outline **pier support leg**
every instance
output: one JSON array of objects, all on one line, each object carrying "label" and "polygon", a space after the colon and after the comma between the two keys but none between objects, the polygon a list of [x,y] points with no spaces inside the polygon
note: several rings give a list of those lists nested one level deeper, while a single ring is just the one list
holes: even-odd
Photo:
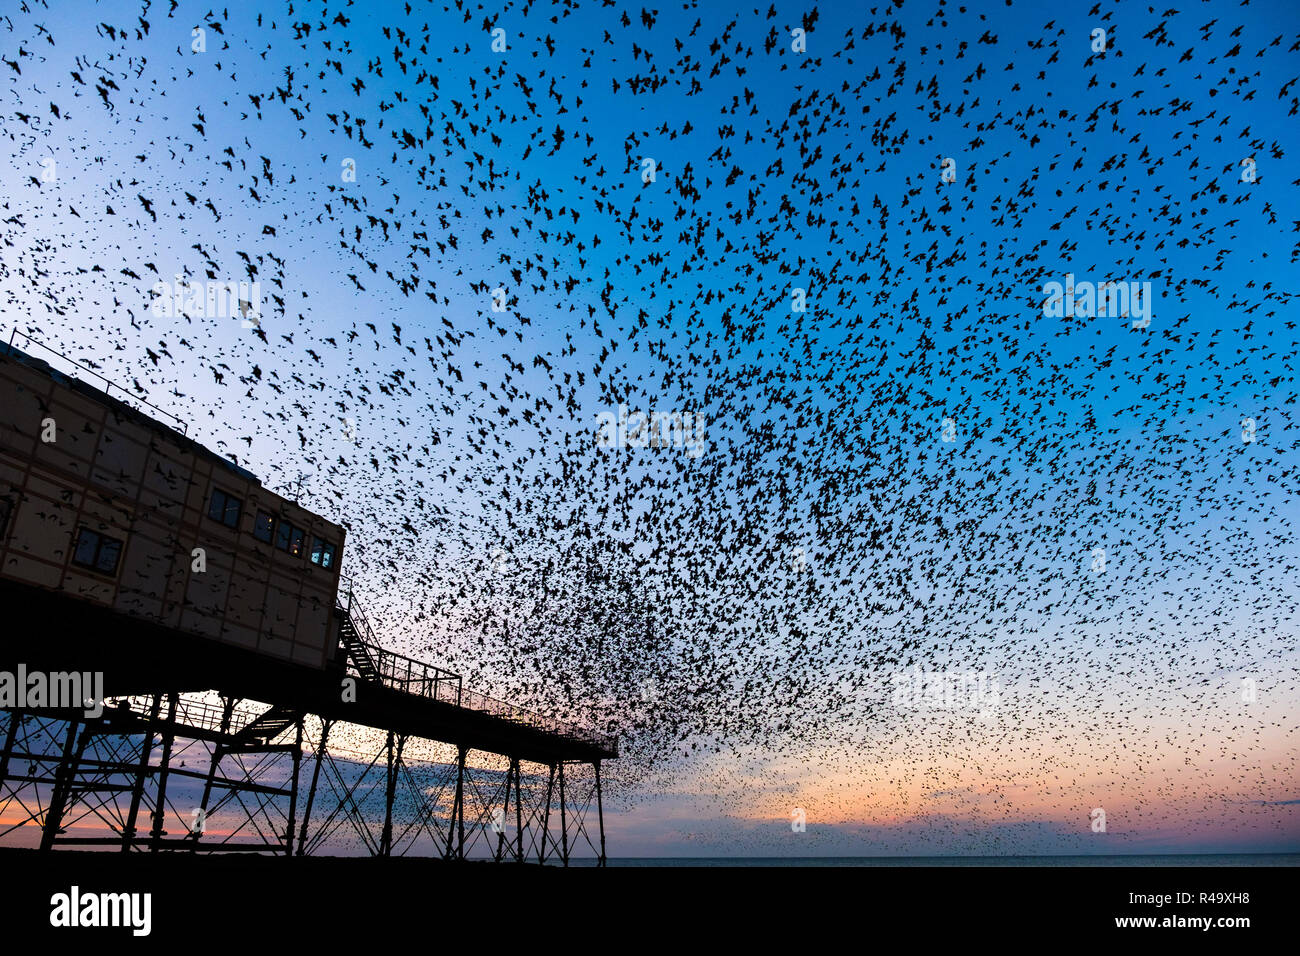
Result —
[{"label": "pier support leg", "polygon": [[200,803],[201,814],[200,818],[202,821],[201,828],[191,830],[190,835],[197,846],[206,825],[206,817],[218,767],[220,763],[226,754],[225,745],[219,742],[214,745],[209,768]]},{"label": "pier support leg", "polygon": [[539,853],[539,864],[544,864],[547,850],[547,841],[549,837],[549,818],[552,793],[555,777],[555,766],[551,764],[545,805]]},{"label": "pier support leg", "polygon": [[[467,749],[457,744],[458,755],[457,760],[457,782],[451,816],[448,827],[446,851],[445,858],[449,860],[455,858],[463,859],[464,841],[463,802],[463,784],[465,761]],[[459,845],[456,835],[459,827]]]},{"label": "pier support leg", "polygon": [[[379,856],[390,856],[392,848],[392,813],[402,753],[406,739],[406,735],[396,735],[390,730],[387,735],[387,776],[385,820],[381,838]],[[393,747],[396,740],[396,748]]]},{"label": "pier support leg", "polygon": [[0,786],[2,786],[7,777],[9,763],[18,732],[24,719],[24,712],[20,710],[12,710],[10,714],[9,724],[6,731],[4,746],[0,753]]},{"label": "pier support leg", "polygon": [[288,824],[285,836],[285,857],[292,857],[295,831],[296,813],[302,751],[304,716],[299,714],[296,726],[295,748],[291,755],[293,764],[291,788],[290,793],[288,815]]},{"label": "pier support leg", "polygon": [[517,758],[512,758],[512,764],[515,776],[516,814],[516,862],[522,864],[524,860],[522,812],[521,779],[519,762]]},{"label": "pier support leg", "polygon": [[142,742],[139,762],[132,790],[130,804],[126,821],[122,833],[121,852],[129,852],[134,841],[138,816],[147,777],[154,739],[154,726],[160,714],[162,698],[160,694],[155,694],[150,708],[147,728]]},{"label": "pier support leg", "polygon": [[166,794],[172,749],[175,737],[174,729],[178,702],[178,694],[173,692],[168,695],[168,704],[167,725],[163,732],[163,747],[160,760],[158,782],[156,792],[156,803],[153,815],[153,826],[150,832],[150,853],[156,853],[160,846],[160,841],[165,834]]},{"label": "pier support leg", "polygon": [[49,807],[47,811],[40,847],[41,852],[48,852],[52,849],[55,838],[59,830],[75,766],[77,762],[76,756],[84,749],[89,733],[82,734],[79,744],[77,731],[80,724],[78,718],[72,718],[69,722],[63,753],[55,772],[55,782]]},{"label": "pier support leg", "polygon": [[569,857],[567,831],[563,761],[560,761],[558,767],[560,798],[561,832],[562,846],[562,863],[566,868],[569,864]]},{"label": "pier support leg", "polygon": [[463,786],[464,774],[467,751],[466,747],[460,746],[458,750],[457,793],[456,801],[458,832],[458,842],[457,859],[462,861],[465,859],[464,852],[464,797]]},{"label": "pier support leg", "polygon": [[394,733],[389,729],[386,739],[387,769],[385,799],[385,819],[381,835],[379,850],[379,856],[388,856],[390,852],[392,807],[394,796],[393,751],[394,745]]},{"label": "pier support leg", "polygon": [[[218,767],[226,753],[225,743],[219,741],[214,745],[207,776],[200,804],[202,825],[206,827],[206,817]],[[223,737],[229,734],[233,716],[233,709],[236,702],[233,697],[223,697],[223,708],[220,731]],[[202,829],[191,829],[192,841],[197,845],[202,835]]]},{"label": "pier support leg", "polygon": [[507,773],[505,797],[500,819],[501,828],[498,837],[498,844],[495,855],[495,862],[501,862],[505,848],[505,818],[510,806],[511,787],[514,775],[514,762],[512,758],[508,767]]},{"label": "pier support leg", "polygon": [[309,823],[319,778],[321,763],[326,751],[329,733],[333,723],[333,720],[322,720],[322,735],[317,749],[315,763],[309,791],[307,797],[297,851],[298,856],[304,856]]},{"label": "pier support leg", "polygon": [[600,768],[600,760],[595,760],[594,765],[598,811],[598,819],[600,838],[600,854],[598,865],[602,867],[607,865],[605,841],[605,833],[603,823],[603,807]]}]

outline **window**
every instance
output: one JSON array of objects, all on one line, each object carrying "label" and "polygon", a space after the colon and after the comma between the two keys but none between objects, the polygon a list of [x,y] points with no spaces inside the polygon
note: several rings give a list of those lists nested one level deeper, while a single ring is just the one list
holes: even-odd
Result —
[{"label": "window", "polygon": [[304,547],[305,531],[282,519],[278,524],[275,543],[276,547],[296,557],[301,557]]},{"label": "window", "polygon": [[242,501],[218,488],[214,488],[211,496],[208,513],[209,517],[231,528],[237,528],[242,508]]},{"label": "window", "polygon": [[313,541],[310,559],[312,563],[327,569],[333,568],[335,564],[335,545],[325,541],[318,537],[313,536]]},{"label": "window", "polygon": [[74,547],[72,563],[111,576],[116,572],[123,542],[119,540],[83,527],[78,532]]},{"label": "window", "polygon": [[275,523],[275,519],[273,515],[265,511],[258,511],[254,524],[253,533],[255,538],[265,543],[269,543],[272,541]]}]

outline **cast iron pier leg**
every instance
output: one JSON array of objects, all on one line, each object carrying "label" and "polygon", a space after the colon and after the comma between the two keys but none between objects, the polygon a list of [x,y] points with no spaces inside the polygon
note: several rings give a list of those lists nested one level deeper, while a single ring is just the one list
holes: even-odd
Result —
[{"label": "cast iron pier leg", "polygon": [[24,718],[24,712],[20,710],[12,710],[10,714],[10,721],[7,729],[4,747],[0,754],[0,786],[7,778],[7,773],[11,755],[18,731]]},{"label": "cast iron pier leg", "polygon": [[[229,734],[233,716],[233,710],[236,700],[232,697],[223,697],[223,708],[220,726],[220,732],[223,738],[214,744],[208,772],[200,804],[203,826],[206,827],[206,817],[211,795],[219,765],[227,752],[225,739]],[[196,847],[202,835],[202,830],[196,829],[190,832]]]},{"label": "cast iron pier leg", "polygon": [[512,763],[515,775],[516,815],[516,862],[522,864],[524,860],[521,791],[520,766],[517,758],[512,758]]},{"label": "cast iron pier leg", "polygon": [[547,841],[549,837],[549,817],[553,786],[555,778],[555,766],[551,764],[545,807],[539,854],[539,864],[544,864],[547,850]]},{"label": "cast iron pier leg", "polygon": [[60,762],[55,772],[55,783],[45,821],[40,848],[43,853],[52,850],[55,837],[59,829],[75,763],[74,748],[84,748],[87,735],[83,735],[79,745],[77,732],[80,721],[75,717],[70,719],[65,744]]},{"label": "cast iron pier leg", "polygon": [[142,743],[139,763],[132,791],[128,816],[122,834],[121,852],[129,852],[134,841],[139,810],[143,795],[154,739],[154,725],[158,719],[161,708],[161,694],[155,694],[150,709],[145,735]]},{"label": "cast iron pier leg", "polygon": [[457,803],[458,843],[457,859],[464,861],[464,808],[463,781],[467,751],[466,747],[458,746],[458,768],[456,805]]},{"label": "cast iron pier leg", "polygon": [[300,832],[297,856],[303,856],[305,852],[305,843],[307,838],[309,822],[319,777],[321,761],[325,755],[329,733],[333,723],[333,720],[322,720],[322,734],[316,755],[316,759]]},{"label": "cast iron pier leg", "polygon": [[565,799],[565,793],[563,769],[563,761],[559,761],[559,772],[561,828],[562,846],[562,863],[566,868],[569,863]]},{"label": "cast iron pier leg", "polygon": [[387,735],[387,775],[385,820],[381,838],[379,856],[390,856],[392,847],[392,812],[401,757],[401,753],[405,740],[405,735],[397,735],[396,752],[394,748],[395,733],[390,730]]},{"label": "cast iron pier leg", "polygon": [[168,695],[168,710],[167,723],[163,733],[163,748],[160,761],[155,808],[153,815],[153,826],[150,832],[150,853],[156,853],[159,848],[161,839],[165,833],[166,791],[172,748],[174,742],[176,711],[178,703],[178,695],[174,692]]},{"label": "cast iron pier leg", "polygon": [[295,748],[292,754],[293,765],[291,789],[289,802],[288,823],[285,838],[285,857],[292,857],[298,792],[302,749],[304,716],[300,713],[297,720],[296,731]]},{"label": "cast iron pier leg", "polygon": [[600,760],[595,760],[594,764],[596,783],[596,793],[598,808],[598,816],[600,835],[600,856],[598,866],[606,866],[605,832],[603,825],[603,808],[600,769]]},{"label": "cast iron pier leg", "polygon": [[514,770],[514,764],[512,759],[507,771],[505,799],[500,819],[501,827],[498,837],[498,845],[495,856],[495,862],[500,862],[503,856],[505,844],[505,816],[509,809],[511,789]]},{"label": "cast iron pier leg", "polygon": [[[448,828],[446,852],[445,858],[450,860],[458,855],[463,858],[464,829],[463,824],[463,776],[466,750],[461,745],[457,745],[458,754],[457,761],[457,783],[451,817]],[[453,851],[456,836],[458,820],[460,837],[459,854]]]}]

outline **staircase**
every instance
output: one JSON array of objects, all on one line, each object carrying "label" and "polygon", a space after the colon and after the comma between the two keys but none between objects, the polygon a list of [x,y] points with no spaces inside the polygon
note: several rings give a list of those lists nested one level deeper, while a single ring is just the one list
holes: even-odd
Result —
[{"label": "staircase", "polygon": [[295,710],[284,706],[276,705],[258,716],[250,723],[235,734],[232,743],[234,747],[251,744],[259,740],[268,744],[283,732],[298,722],[299,714]]},{"label": "staircase", "polygon": [[344,609],[340,630],[342,642],[346,650],[349,660],[364,681],[377,684],[381,682],[379,669],[371,654],[369,646],[358,629],[351,613]]}]

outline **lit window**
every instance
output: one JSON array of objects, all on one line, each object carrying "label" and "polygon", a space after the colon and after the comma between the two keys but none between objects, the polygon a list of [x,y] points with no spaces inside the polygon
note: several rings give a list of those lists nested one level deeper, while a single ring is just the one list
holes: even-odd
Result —
[{"label": "lit window", "polygon": [[269,544],[272,540],[275,523],[274,515],[264,511],[259,511],[256,517],[253,530],[255,538]]},{"label": "lit window", "polygon": [[210,500],[208,516],[213,519],[231,528],[237,527],[242,508],[241,500],[232,496],[220,489],[214,488]]},{"label": "lit window", "polygon": [[74,564],[108,575],[114,574],[117,568],[122,547],[122,541],[82,527],[79,531],[75,542],[72,560]]},{"label": "lit window", "polygon": [[275,546],[280,549],[296,557],[302,557],[305,541],[305,532],[301,529],[284,520],[280,520],[277,524]]},{"label": "lit window", "polygon": [[335,546],[331,543],[324,541],[318,537],[314,537],[310,559],[312,563],[327,569],[334,567],[335,559]]}]

